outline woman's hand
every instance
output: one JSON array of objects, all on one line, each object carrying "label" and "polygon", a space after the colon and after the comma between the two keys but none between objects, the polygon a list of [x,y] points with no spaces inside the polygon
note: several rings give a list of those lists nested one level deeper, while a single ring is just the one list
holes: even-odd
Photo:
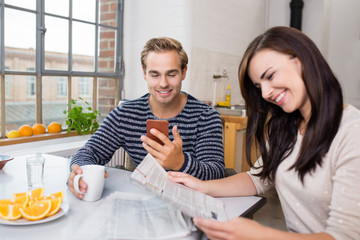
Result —
[{"label": "woman's hand", "polygon": [[180,183],[190,188],[203,193],[207,193],[206,182],[192,176],[188,174],[181,172],[175,172],[169,171],[168,174],[168,179],[172,181],[173,182]]},{"label": "woman's hand", "polygon": [[323,233],[303,234],[299,233],[289,232],[282,231],[264,226],[252,220],[246,218],[240,217],[229,220],[223,222],[196,217],[193,221],[196,226],[204,232],[208,239],[215,240],[231,240],[235,239],[248,240],[258,240],[262,239],[271,240],[301,240],[335,240],[330,234],[322,232]]},{"label": "woman's hand", "polygon": [[[268,228],[263,226],[252,220],[240,217],[236,218],[223,222],[213,220],[205,219],[197,217],[194,220],[195,225],[203,231],[209,239],[213,240],[222,239],[230,240],[233,239],[241,239],[245,240],[258,239],[267,239],[266,234]],[[262,235],[264,236],[259,236],[259,234]]]}]

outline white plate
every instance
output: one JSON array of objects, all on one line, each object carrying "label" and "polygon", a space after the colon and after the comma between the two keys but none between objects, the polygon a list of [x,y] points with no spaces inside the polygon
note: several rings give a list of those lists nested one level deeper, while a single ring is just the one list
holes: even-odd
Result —
[{"label": "white plate", "polygon": [[9,225],[27,225],[38,224],[47,222],[52,221],[58,218],[59,218],[68,212],[69,208],[69,204],[67,202],[63,202],[61,206],[61,207],[57,213],[49,217],[44,218],[39,220],[31,221],[23,218],[16,220],[11,220],[13,221],[2,219],[0,217],[0,224]]}]

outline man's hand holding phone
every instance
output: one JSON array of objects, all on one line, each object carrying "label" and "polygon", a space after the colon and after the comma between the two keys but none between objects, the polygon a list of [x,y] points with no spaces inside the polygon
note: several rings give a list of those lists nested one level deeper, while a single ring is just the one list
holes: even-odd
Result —
[{"label": "man's hand holding phone", "polygon": [[163,134],[167,137],[168,137],[168,133],[169,125],[168,121],[164,120],[158,120],[148,119],[147,122],[147,137],[157,142],[162,145],[164,145],[164,143],[157,137],[152,134],[150,130],[153,128],[157,130]]},{"label": "man's hand holding phone", "polygon": [[168,132],[169,128],[168,121],[162,120],[156,120],[148,119],[147,122],[147,136],[141,136],[141,140],[143,141],[143,146],[150,154],[154,156],[165,169],[174,170],[180,170],[184,162],[185,157],[182,151],[182,140],[177,128],[177,126],[173,126],[172,132],[175,140],[171,141],[168,137]]}]

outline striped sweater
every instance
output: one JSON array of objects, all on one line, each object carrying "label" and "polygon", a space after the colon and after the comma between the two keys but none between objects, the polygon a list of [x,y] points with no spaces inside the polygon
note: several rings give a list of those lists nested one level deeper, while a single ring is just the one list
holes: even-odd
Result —
[{"label": "striped sweater", "polygon": [[[183,142],[183,151],[185,158],[185,162],[179,171],[185,172],[203,180],[215,179],[224,177],[224,158],[222,136],[222,123],[218,112],[213,108],[205,104],[186,93],[187,97],[187,102],[183,110],[176,116],[167,120],[169,121],[169,139],[173,141],[172,129],[176,124]],[[93,164],[105,165],[111,158],[115,151],[121,147],[128,153],[136,167],[146,155],[147,151],[142,146],[141,135],[146,135],[146,119],[159,119],[152,112],[149,105],[149,93],[137,99],[125,102],[109,113],[101,126],[91,137],[88,141],[73,157],[71,163],[80,165]]]}]

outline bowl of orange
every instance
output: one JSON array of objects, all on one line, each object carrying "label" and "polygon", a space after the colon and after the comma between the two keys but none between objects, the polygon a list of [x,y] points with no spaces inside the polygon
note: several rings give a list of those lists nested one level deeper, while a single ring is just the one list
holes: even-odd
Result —
[{"label": "bowl of orange", "polygon": [[3,168],[7,162],[11,161],[12,159],[13,161],[13,157],[12,157],[8,155],[0,155],[0,170],[3,169]]}]

